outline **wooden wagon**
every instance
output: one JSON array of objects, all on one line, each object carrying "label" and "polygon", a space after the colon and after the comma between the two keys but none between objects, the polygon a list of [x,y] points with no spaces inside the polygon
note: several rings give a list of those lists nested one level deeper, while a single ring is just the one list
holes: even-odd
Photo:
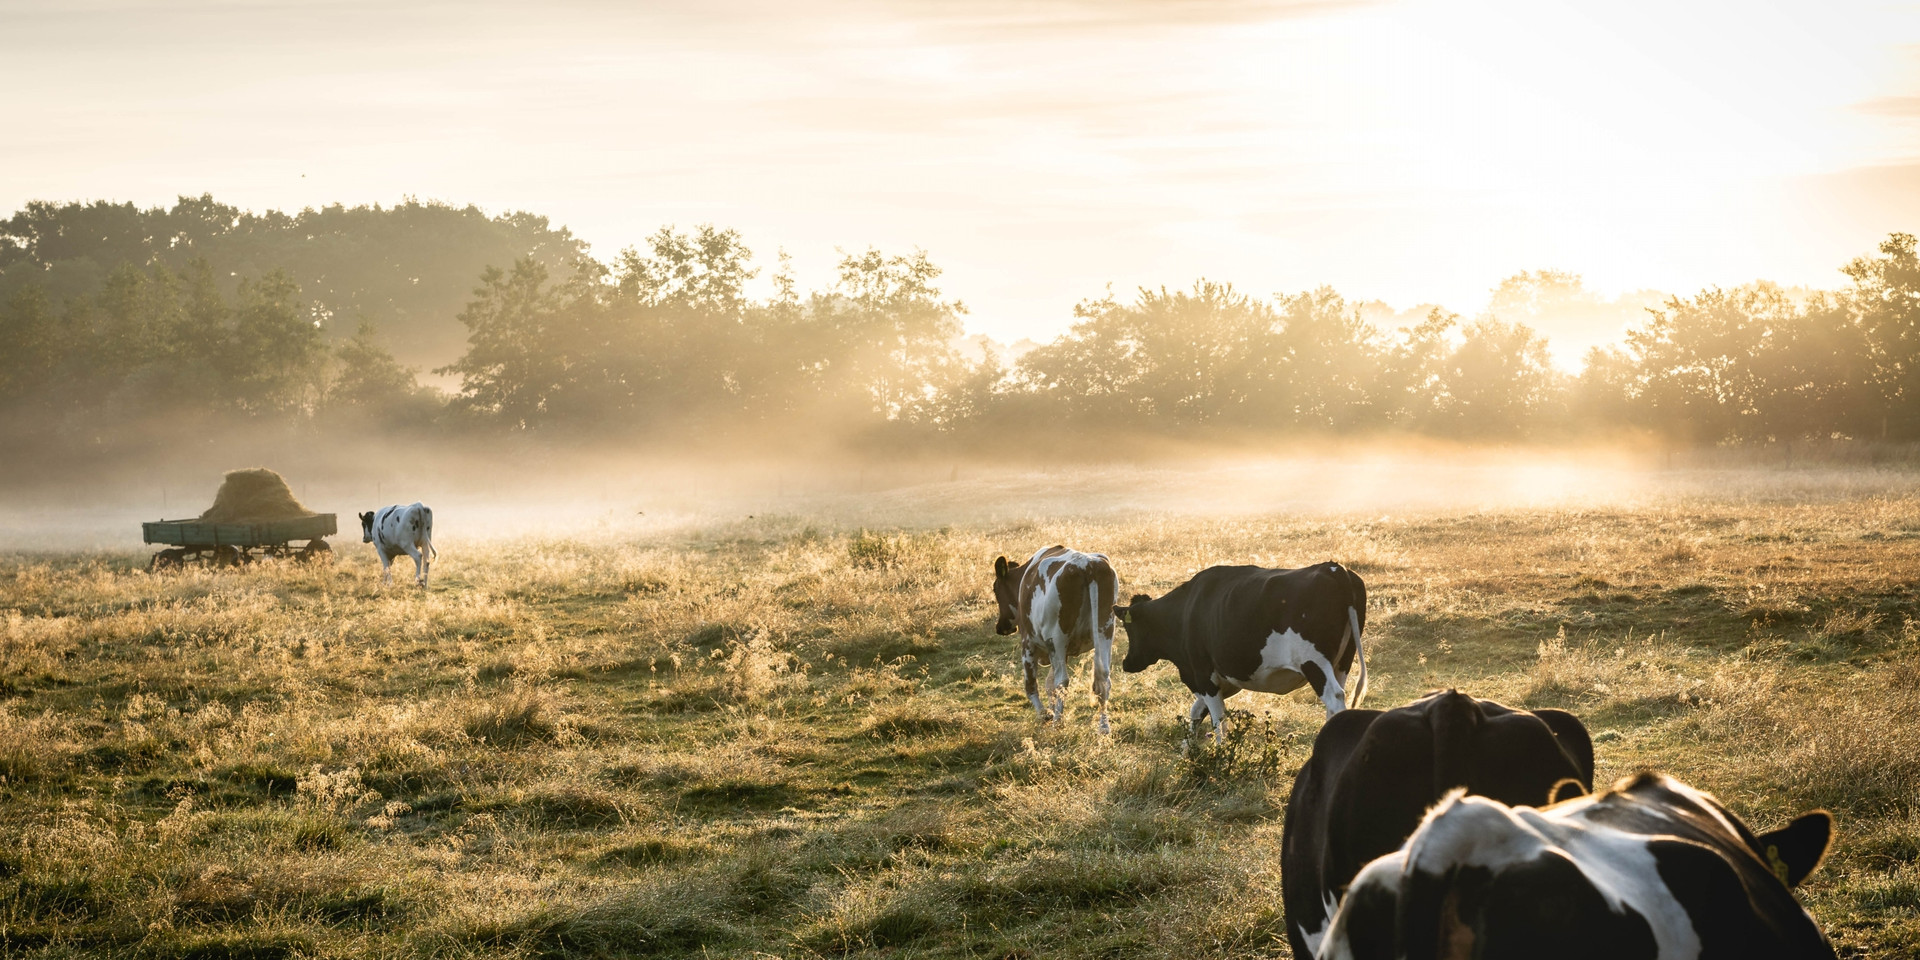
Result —
[{"label": "wooden wagon", "polygon": [[[266,556],[307,560],[331,559],[331,548],[322,538],[337,533],[336,514],[327,513],[294,519],[260,523],[216,523],[197,520],[166,520],[142,523],[144,543],[171,545],[153,555],[148,569],[155,570],[177,567],[190,562],[226,566],[244,564]],[[305,541],[304,545],[296,547],[294,541]]]}]

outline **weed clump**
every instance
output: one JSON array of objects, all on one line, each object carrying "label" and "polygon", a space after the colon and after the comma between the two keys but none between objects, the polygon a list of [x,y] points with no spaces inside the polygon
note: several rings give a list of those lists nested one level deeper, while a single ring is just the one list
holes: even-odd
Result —
[{"label": "weed clump", "polygon": [[777,649],[771,636],[763,629],[744,642],[737,640],[730,643],[724,655],[723,672],[720,691],[726,700],[738,703],[749,703],[762,700],[799,677],[795,669],[799,661],[791,654]]},{"label": "weed clump", "polygon": [[515,746],[555,740],[561,728],[551,693],[531,685],[519,685],[504,696],[487,701],[470,712],[464,724],[465,733],[475,740],[502,746]]},{"label": "weed clump", "polygon": [[848,544],[847,551],[848,559],[856,566],[869,569],[890,569],[901,563],[905,550],[905,536],[888,536],[872,533],[863,528]]},{"label": "weed clump", "polygon": [[[1278,734],[1271,716],[1256,717],[1250,711],[1229,709],[1225,736],[1217,742],[1210,736],[1189,737],[1182,742],[1183,767],[1187,778],[1193,783],[1202,785],[1239,783],[1250,779],[1277,782],[1295,736]],[[1183,717],[1179,722],[1183,729],[1189,726]]]}]

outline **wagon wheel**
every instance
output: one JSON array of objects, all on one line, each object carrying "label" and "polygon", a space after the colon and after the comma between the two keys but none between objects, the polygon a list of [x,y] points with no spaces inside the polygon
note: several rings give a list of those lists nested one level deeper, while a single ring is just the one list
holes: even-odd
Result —
[{"label": "wagon wheel", "polygon": [[237,548],[230,545],[221,545],[213,548],[209,551],[212,564],[217,567],[236,566],[246,562],[248,558]]},{"label": "wagon wheel", "polygon": [[179,548],[174,548],[157,552],[152,556],[149,566],[149,571],[158,571],[176,569],[183,565],[187,550]]},{"label": "wagon wheel", "polygon": [[321,539],[315,539],[308,542],[294,557],[303,562],[325,562],[330,563],[332,559],[331,546]]}]

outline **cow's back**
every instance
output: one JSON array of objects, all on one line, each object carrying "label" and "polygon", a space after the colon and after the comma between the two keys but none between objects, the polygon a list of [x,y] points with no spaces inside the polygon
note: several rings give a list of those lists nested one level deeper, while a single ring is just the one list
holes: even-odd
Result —
[{"label": "cow's back", "polygon": [[[1339,564],[1326,563],[1295,569],[1273,569],[1250,565],[1209,567],[1162,598],[1180,604],[1184,646],[1197,674],[1204,676],[1220,666],[1237,676],[1249,676],[1259,663],[1259,653],[1270,634],[1293,631],[1310,642],[1336,649],[1328,657],[1342,673],[1350,669],[1356,645],[1338,646],[1338,640],[1348,629],[1348,609],[1354,608],[1364,628],[1365,592],[1359,577]],[[1237,658],[1247,663],[1227,662]]]},{"label": "cow's back", "polygon": [[1331,718],[1315,740],[1314,751],[1296,778],[1283,831],[1283,888],[1289,935],[1297,953],[1307,949],[1299,923],[1325,923],[1327,892],[1345,886],[1369,861],[1398,849],[1419,824],[1427,809],[1455,786],[1512,805],[1540,806],[1550,801],[1557,785],[1569,779],[1590,791],[1593,768],[1591,742],[1579,720],[1561,711],[1518,711],[1449,690],[1389,711],[1348,710]]},{"label": "cow's back", "polygon": [[[1117,597],[1117,578],[1107,558],[1100,554],[1088,554],[1057,546],[1039,551],[1030,559],[1021,590],[1021,617],[1036,635],[1043,633],[1042,624],[1035,622],[1036,607],[1044,602],[1058,602],[1058,611],[1053,623],[1065,636],[1068,656],[1073,656],[1091,649],[1099,636],[1112,636],[1112,611]],[[1045,663],[1050,654],[1044,647],[1037,651]]]}]

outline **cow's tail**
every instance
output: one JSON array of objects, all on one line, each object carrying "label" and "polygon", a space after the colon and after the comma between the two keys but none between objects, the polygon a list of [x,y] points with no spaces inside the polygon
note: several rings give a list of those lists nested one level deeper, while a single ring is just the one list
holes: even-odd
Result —
[{"label": "cow's tail", "polygon": [[[1100,586],[1098,578],[1090,576],[1087,583],[1088,601],[1085,613],[1089,635],[1096,639],[1102,637],[1102,630],[1107,618],[1101,609],[1100,596]],[[1111,611],[1111,603],[1107,608]]]},{"label": "cow's tail", "polygon": [[1363,702],[1369,687],[1367,663],[1362,636],[1365,628],[1367,596],[1364,582],[1354,570],[1337,564],[1331,564],[1343,579],[1347,589],[1347,613],[1349,630],[1353,643],[1353,661],[1349,666],[1350,676],[1354,677],[1354,688],[1347,704],[1350,708],[1359,707]]},{"label": "cow's tail", "polygon": [[1348,611],[1349,626],[1354,642],[1354,656],[1357,672],[1357,678],[1353,693],[1348,702],[1349,708],[1357,708],[1361,705],[1368,691],[1368,673],[1360,623],[1357,610],[1350,604]]},{"label": "cow's tail", "polygon": [[426,537],[429,559],[437,559],[437,550],[432,541],[432,529],[433,521],[431,509],[422,505],[421,510],[424,520],[424,532]]}]

